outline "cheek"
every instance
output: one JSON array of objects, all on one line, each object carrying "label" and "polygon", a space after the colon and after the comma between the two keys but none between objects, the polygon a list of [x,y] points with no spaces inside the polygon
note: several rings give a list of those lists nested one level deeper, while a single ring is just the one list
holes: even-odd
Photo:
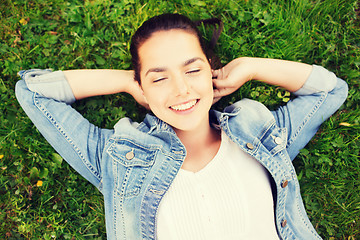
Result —
[{"label": "cheek", "polygon": [[164,105],[166,100],[165,98],[165,94],[162,92],[147,90],[149,91],[144,92],[144,96],[147,102],[148,103],[151,110],[158,108],[163,105]]},{"label": "cheek", "polygon": [[213,94],[213,88],[212,75],[206,75],[199,81],[195,81],[196,88],[204,94],[208,94],[210,96],[214,95]]}]

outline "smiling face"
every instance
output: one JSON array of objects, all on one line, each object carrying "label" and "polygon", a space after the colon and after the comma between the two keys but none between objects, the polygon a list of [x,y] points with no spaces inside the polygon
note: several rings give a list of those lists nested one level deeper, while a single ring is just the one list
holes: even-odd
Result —
[{"label": "smiling face", "polygon": [[143,43],[139,49],[139,57],[141,65],[140,75],[142,88],[147,102],[153,113],[160,119],[174,127],[175,131],[187,131],[196,130],[200,127],[209,126],[209,120],[208,113],[213,101],[213,96],[212,73],[209,63],[201,48],[199,41],[195,35],[182,30],[177,30],[160,31],[156,32],[147,40]]}]

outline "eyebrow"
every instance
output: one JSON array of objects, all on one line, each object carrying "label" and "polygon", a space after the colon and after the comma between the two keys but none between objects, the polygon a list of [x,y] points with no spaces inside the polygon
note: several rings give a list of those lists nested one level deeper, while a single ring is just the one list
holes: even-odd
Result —
[{"label": "eyebrow", "polygon": [[200,61],[204,62],[205,61],[201,58],[199,57],[195,57],[186,61],[184,61],[186,62],[182,65],[185,66],[189,65],[196,61],[200,60]]},{"label": "eyebrow", "polygon": [[[184,62],[183,67],[184,67],[193,63],[199,60],[203,62],[205,61],[201,58],[199,57],[195,57],[190,59]],[[166,70],[167,69],[163,67],[159,67],[157,68],[151,68],[146,72],[145,76],[147,76],[149,73],[154,72],[165,72]]]}]

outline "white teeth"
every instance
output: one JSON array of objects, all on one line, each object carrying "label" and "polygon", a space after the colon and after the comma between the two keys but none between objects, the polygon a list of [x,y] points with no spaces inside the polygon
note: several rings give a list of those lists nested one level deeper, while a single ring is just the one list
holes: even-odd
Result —
[{"label": "white teeth", "polygon": [[189,109],[195,105],[197,101],[198,100],[193,100],[187,103],[173,106],[171,106],[171,108],[177,111],[183,111]]}]

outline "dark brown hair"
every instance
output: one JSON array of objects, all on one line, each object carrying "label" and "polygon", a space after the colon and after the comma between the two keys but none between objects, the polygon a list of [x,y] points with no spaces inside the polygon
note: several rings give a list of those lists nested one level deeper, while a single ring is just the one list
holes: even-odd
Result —
[{"label": "dark brown hair", "polygon": [[[130,50],[132,57],[132,64],[135,74],[135,80],[141,83],[140,78],[140,73],[141,67],[139,59],[138,51],[141,46],[146,40],[150,38],[152,34],[158,31],[165,31],[175,29],[180,29],[188,32],[195,35],[198,39],[200,43],[202,50],[206,56],[212,68],[219,67],[220,62],[214,53],[213,50],[219,37],[223,27],[223,24],[221,20],[216,18],[208,19],[197,21],[192,21],[187,17],[183,15],[177,14],[163,14],[151,18],[144,22],[137,30],[133,36],[131,41]],[[202,24],[215,26],[215,30],[213,31],[213,35],[211,41],[206,45],[203,38],[200,33],[197,27]]]}]

